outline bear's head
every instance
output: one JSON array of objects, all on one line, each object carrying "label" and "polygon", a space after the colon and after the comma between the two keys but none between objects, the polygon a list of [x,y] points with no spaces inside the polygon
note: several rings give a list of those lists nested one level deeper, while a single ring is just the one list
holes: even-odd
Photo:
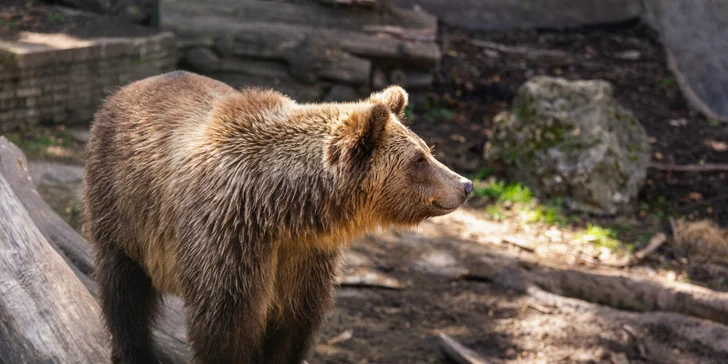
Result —
[{"label": "bear's head", "polygon": [[427,218],[448,214],[462,205],[474,187],[471,181],[457,174],[435,159],[426,143],[412,131],[400,122],[408,102],[408,95],[401,87],[391,86],[381,92],[375,93],[363,102],[352,104],[352,109],[335,124],[332,138],[327,147],[326,160],[328,165],[355,179],[359,190],[355,191],[378,224],[408,226],[415,225]]}]

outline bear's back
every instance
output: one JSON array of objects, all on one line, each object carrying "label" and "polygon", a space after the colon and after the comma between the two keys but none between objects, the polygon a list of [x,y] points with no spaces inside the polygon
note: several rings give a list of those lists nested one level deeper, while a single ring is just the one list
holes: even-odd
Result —
[{"label": "bear's back", "polygon": [[[86,184],[91,187],[85,192],[84,211],[89,221],[102,222],[110,225],[96,230],[103,231],[131,256],[143,263],[153,277],[174,277],[174,265],[166,261],[176,239],[173,225],[175,201],[171,200],[175,183],[176,174],[188,153],[203,141],[202,134],[217,104],[222,100],[238,96],[240,92],[220,82],[201,76],[181,71],[176,71],[134,82],[120,89],[108,98],[97,113],[92,127],[85,170]],[[175,291],[176,282],[154,282],[162,291]]]}]

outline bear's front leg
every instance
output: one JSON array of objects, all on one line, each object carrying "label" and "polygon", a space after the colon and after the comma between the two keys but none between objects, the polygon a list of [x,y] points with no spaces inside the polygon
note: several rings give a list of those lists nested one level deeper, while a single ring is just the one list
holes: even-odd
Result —
[{"label": "bear's front leg", "polygon": [[269,318],[263,349],[261,364],[301,364],[314,342],[315,336],[325,316],[326,312],[333,304],[334,281],[338,268],[338,252],[324,251],[315,251],[304,249],[281,249],[278,260],[276,287],[278,305]]},{"label": "bear's front leg", "polygon": [[208,245],[203,249],[191,248],[181,253],[179,277],[186,308],[188,309],[188,338],[191,347],[193,362],[199,364],[252,363],[254,358],[258,357],[265,332],[266,315],[272,299],[275,261],[272,250],[268,251],[262,247],[248,246],[244,251],[238,242],[229,244]]}]

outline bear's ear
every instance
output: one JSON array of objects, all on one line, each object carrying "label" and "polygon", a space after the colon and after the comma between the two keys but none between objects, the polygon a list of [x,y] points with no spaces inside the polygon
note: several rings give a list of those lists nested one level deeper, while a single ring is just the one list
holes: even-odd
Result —
[{"label": "bear's ear", "polygon": [[378,103],[362,110],[358,110],[353,112],[337,126],[334,137],[330,143],[328,153],[328,163],[333,164],[342,159],[351,159],[352,162],[364,162],[380,144],[385,135],[386,126],[390,117],[390,109],[382,103]]},{"label": "bear's ear", "polygon": [[369,97],[369,102],[378,102],[388,106],[389,110],[400,117],[404,117],[404,111],[408,103],[408,94],[401,86],[391,86],[381,91],[373,94]]}]

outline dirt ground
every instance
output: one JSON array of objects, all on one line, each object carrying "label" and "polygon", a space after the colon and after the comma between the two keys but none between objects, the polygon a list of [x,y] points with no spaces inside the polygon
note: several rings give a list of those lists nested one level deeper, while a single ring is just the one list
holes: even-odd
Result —
[{"label": "dirt ground", "polygon": [[[472,198],[467,207],[448,216],[428,221],[415,231],[385,232],[367,237],[346,252],[348,274],[362,267],[399,280],[404,289],[343,286],[337,291],[337,305],[322,330],[309,363],[443,363],[448,361],[438,346],[438,332],[448,334],[493,363],[722,363],[728,361],[728,296],[725,279],[728,268],[718,263],[694,260],[672,244],[669,217],[707,218],[728,226],[728,187],[724,173],[669,173],[650,170],[648,183],[633,211],[609,219],[566,212],[571,218],[567,224],[525,223],[512,214],[496,220],[484,212],[484,198]],[[460,173],[474,176],[488,170],[496,178],[508,180],[503,170],[482,161],[483,144],[489,139],[492,116],[507,108],[518,87],[532,75],[545,74],[587,79],[600,78],[614,82],[618,99],[635,113],[653,140],[653,160],[664,163],[691,164],[724,162],[728,156],[728,127],[690,111],[665,63],[664,54],[654,34],[639,23],[566,31],[522,31],[475,34],[444,28],[441,35],[444,58],[427,102],[415,105],[407,121],[422,138],[434,145],[437,157]],[[620,269],[606,265],[605,251],[574,241],[580,230],[590,224],[608,227],[630,226],[620,231],[620,241],[633,242],[638,250],[657,232],[667,233],[667,243],[638,264]],[[83,139],[64,129],[45,129],[10,135],[39,167],[42,161],[81,166]],[[77,203],[68,192],[78,188],[78,178],[64,177],[72,187],[60,183],[38,189],[56,210],[77,228]],[[9,11],[0,9],[0,19]]]}]

